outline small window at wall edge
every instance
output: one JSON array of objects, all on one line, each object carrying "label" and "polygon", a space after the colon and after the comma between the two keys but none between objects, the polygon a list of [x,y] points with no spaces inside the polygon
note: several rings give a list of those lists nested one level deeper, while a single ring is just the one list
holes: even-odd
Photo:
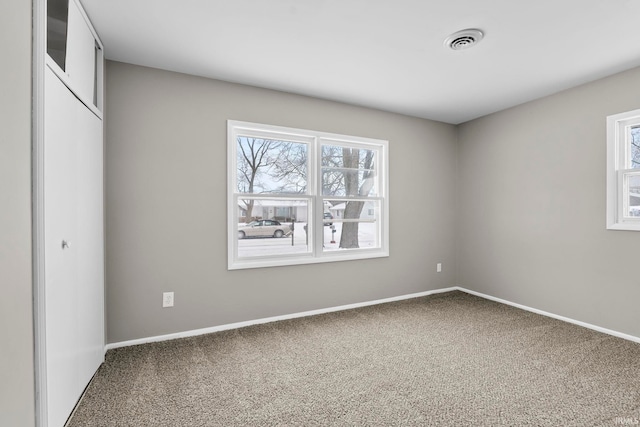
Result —
[{"label": "small window at wall edge", "polygon": [[227,121],[227,211],[228,270],[330,262],[385,257],[389,257],[388,154],[388,141],[384,140],[231,120]]},{"label": "small window at wall edge", "polygon": [[607,116],[607,176],[606,181],[607,229],[614,230],[640,231],[640,109]]}]

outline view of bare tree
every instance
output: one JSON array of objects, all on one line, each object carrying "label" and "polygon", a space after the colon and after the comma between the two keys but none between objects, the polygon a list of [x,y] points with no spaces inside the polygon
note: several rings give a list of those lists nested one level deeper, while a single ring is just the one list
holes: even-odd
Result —
[{"label": "view of bare tree", "polygon": [[[281,141],[275,141],[262,139],[239,137],[237,140],[239,149],[237,154],[238,174],[238,191],[244,193],[256,194],[258,188],[262,188],[259,171],[270,169],[274,162],[274,156],[271,155],[271,150],[276,150],[281,145]],[[245,206],[246,212],[245,218],[247,223],[251,221],[255,200],[251,199],[242,200]]]},{"label": "view of bare tree", "polygon": [[[368,196],[374,185],[374,150],[359,149],[337,146],[324,145],[322,149],[322,161],[323,169],[322,182],[323,196],[355,196],[364,197]],[[342,229],[339,244],[340,248],[359,248],[358,235],[359,223],[346,221],[342,225]],[[359,219],[364,205],[363,201],[350,200],[346,202],[343,219]]]},{"label": "view of bare tree", "polygon": [[[306,144],[285,141],[243,137],[237,137],[237,144],[238,148],[237,153],[238,192],[251,194],[286,193],[305,193],[307,189],[307,148]],[[255,200],[247,198],[242,201],[246,210],[246,222],[251,222]]]},{"label": "view of bare tree", "polygon": [[277,157],[274,162],[272,170],[270,174],[271,179],[278,183],[278,187],[274,189],[275,192],[284,193],[303,194],[307,192],[307,155],[308,149],[306,144],[281,141],[276,153]]},{"label": "view of bare tree", "polygon": [[[249,194],[261,194],[276,193],[303,194],[307,192],[308,147],[304,143],[256,138],[237,137],[238,192]],[[375,167],[375,151],[371,150],[329,145],[322,145],[322,196],[354,197],[361,198],[368,197],[374,185]],[[356,220],[360,218],[365,202],[361,200],[347,200],[345,204],[340,242],[339,248],[359,248],[358,240],[359,222],[350,220]],[[246,211],[246,221],[251,222],[255,200],[247,197],[242,202]]]},{"label": "view of bare tree", "polygon": [[[373,186],[373,178],[372,180],[374,153],[372,150],[362,150],[343,147],[342,152],[344,167],[350,169],[356,169],[344,174],[345,192],[347,196],[368,196]],[[343,222],[340,243],[340,248],[359,248],[358,236],[359,222]],[[344,219],[359,219],[364,205],[364,201],[347,201],[344,212]],[[359,170],[362,170],[363,177],[361,181]]]}]

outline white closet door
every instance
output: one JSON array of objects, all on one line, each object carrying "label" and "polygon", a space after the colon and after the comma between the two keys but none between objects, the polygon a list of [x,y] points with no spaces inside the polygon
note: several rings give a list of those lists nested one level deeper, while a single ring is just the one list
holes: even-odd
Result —
[{"label": "white closet door", "polygon": [[[44,193],[45,205],[45,282],[47,382],[47,401],[50,427],[62,426],[75,403],[72,398],[76,393],[79,376],[77,371],[75,350],[77,343],[75,307],[77,307],[77,296],[72,287],[76,280],[74,268],[76,264],[77,252],[75,247],[76,239],[76,192],[74,188],[77,183],[75,176],[76,149],[72,131],[73,119],[68,112],[75,111],[77,100],[48,68],[45,80],[45,189]],[[68,248],[62,248],[63,240],[69,244]]]},{"label": "white closet door", "polygon": [[102,121],[88,110],[47,67],[45,79],[44,207],[45,261],[46,358],[48,427],[59,427],[63,425],[88,382],[104,359],[104,271],[103,244]]},{"label": "white closet door", "polygon": [[75,127],[77,146],[76,172],[77,176],[76,188],[78,200],[76,216],[77,266],[77,317],[79,348],[78,360],[79,378],[79,391],[82,392],[104,359],[104,237],[103,200],[103,148],[102,121],[78,101]]}]

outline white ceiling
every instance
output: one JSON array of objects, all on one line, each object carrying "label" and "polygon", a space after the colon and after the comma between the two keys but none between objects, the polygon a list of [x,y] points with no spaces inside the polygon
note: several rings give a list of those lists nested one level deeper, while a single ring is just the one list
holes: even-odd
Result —
[{"label": "white ceiling", "polygon": [[[333,100],[456,124],[640,65],[640,0],[180,0],[81,0],[104,43],[108,59]],[[452,33],[465,28],[479,28],[486,34],[484,40],[470,50],[452,51],[443,46],[444,39]]]}]

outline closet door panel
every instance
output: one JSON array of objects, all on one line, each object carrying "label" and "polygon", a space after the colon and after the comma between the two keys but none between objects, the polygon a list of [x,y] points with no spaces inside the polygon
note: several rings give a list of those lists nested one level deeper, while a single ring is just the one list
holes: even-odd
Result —
[{"label": "closet door panel", "polygon": [[45,229],[44,235],[45,247],[45,281],[47,380],[47,399],[49,414],[49,426],[62,426],[77,400],[77,385],[79,380],[77,351],[78,343],[78,321],[77,317],[78,297],[75,287],[77,280],[77,202],[77,177],[75,173],[77,166],[77,149],[74,128],[74,118],[77,100],[48,68],[44,79],[47,90],[45,97],[45,109],[44,180],[45,184],[44,199]]},{"label": "closet door panel", "polygon": [[104,251],[103,212],[103,154],[102,121],[73,95],[52,71],[47,68],[45,76],[44,206],[46,354],[48,425],[52,427],[63,426],[84,389],[104,359]]},{"label": "closet door panel", "polygon": [[104,273],[103,128],[101,120],[103,60],[101,45],[78,0],[48,0],[47,9],[50,27],[60,21],[67,28],[48,32],[48,50],[53,58],[46,58],[44,85],[44,117],[43,160],[37,171],[43,175],[42,206],[38,208],[38,214],[43,216],[42,238],[44,242],[43,276],[44,322],[43,340],[39,342],[39,357],[44,358],[44,383],[37,391],[43,396],[42,403],[47,412],[44,424],[50,427],[62,427],[94,374],[104,360],[105,325],[104,318]]},{"label": "closet door panel", "polygon": [[78,103],[76,124],[77,146],[77,174],[78,178],[77,191],[78,203],[77,207],[78,277],[77,291],[78,301],[77,317],[79,348],[79,386],[82,391],[104,359],[104,283],[103,188],[103,164],[102,121],[83,105]]}]

